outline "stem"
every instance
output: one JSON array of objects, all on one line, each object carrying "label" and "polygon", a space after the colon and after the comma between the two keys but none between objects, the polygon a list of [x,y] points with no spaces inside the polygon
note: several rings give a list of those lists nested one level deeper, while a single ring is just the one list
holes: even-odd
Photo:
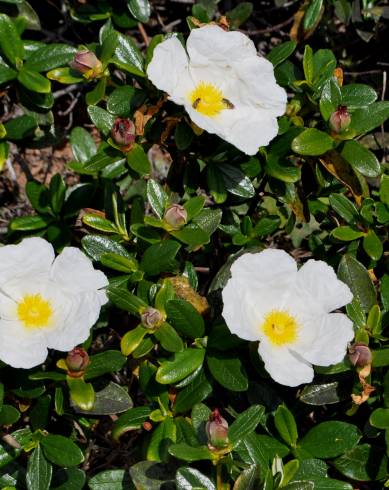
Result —
[{"label": "stem", "polygon": [[222,472],[222,464],[219,462],[218,462],[216,467],[217,479],[217,490],[223,490]]}]

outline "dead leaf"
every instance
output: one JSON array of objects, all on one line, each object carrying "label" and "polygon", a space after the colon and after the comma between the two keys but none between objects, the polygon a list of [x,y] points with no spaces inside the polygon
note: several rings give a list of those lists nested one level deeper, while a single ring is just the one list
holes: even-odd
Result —
[{"label": "dead leaf", "polygon": [[203,315],[209,311],[209,305],[206,298],[197,293],[191,286],[187,278],[183,276],[176,276],[168,278],[169,282],[171,282],[177,296],[181,299],[188,301],[199,313]]}]

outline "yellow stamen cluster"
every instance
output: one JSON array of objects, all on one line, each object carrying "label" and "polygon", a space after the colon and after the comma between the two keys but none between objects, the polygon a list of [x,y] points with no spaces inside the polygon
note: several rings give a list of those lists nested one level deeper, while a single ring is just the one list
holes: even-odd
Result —
[{"label": "yellow stamen cluster", "polygon": [[45,299],[39,294],[28,295],[27,293],[18,304],[17,309],[18,318],[23,325],[27,328],[37,328],[48,327],[53,314],[53,310],[49,301]]},{"label": "yellow stamen cluster", "polygon": [[189,99],[194,109],[206,116],[212,117],[218,115],[223,110],[230,107],[232,104],[225,99],[221,90],[211,83],[200,82],[194,90],[189,93]]},{"label": "yellow stamen cluster", "polygon": [[295,342],[297,339],[299,327],[295,318],[288,313],[281,310],[274,310],[267,314],[261,328],[272,344],[276,346],[281,346]]}]

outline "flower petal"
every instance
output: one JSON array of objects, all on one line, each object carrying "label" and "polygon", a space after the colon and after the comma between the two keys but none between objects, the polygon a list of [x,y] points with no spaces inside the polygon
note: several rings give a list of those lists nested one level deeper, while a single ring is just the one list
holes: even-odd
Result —
[{"label": "flower petal", "polygon": [[43,363],[47,356],[47,350],[42,330],[35,330],[26,332],[17,321],[0,320],[0,359],[7,364],[15,368],[29,369]]},{"label": "flower petal", "polygon": [[91,260],[87,258],[85,254],[75,247],[65,247],[62,252],[55,260],[52,266],[50,274],[50,279],[57,285],[66,290],[76,293],[90,291],[95,291],[108,285],[108,280],[103,272],[94,269]]},{"label": "flower petal", "polygon": [[[184,48],[176,36],[162,42],[155,47],[152,59],[147,68],[147,73],[148,77],[157,88],[170,94],[175,102],[174,97],[177,87],[182,83],[182,78],[188,68],[188,58]],[[178,103],[184,103],[181,101],[175,101]]]},{"label": "flower petal", "polygon": [[273,379],[277,382],[284,385],[292,387],[298,386],[302,384],[311,382],[314,376],[314,372],[312,366],[306,361],[298,355],[285,348],[273,348],[266,342],[260,342],[258,351],[265,364],[265,368]]},{"label": "flower petal", "polygon": [[309,340],[306,344],[302,344],[297,347],[293,347],[294,350],[310,363],[320,366],[328,366],[342,361],[346,353],[348,344],[354,337],[353,323],[346,315],[339,313],[333,313],[329,314],[325,314],[310,325],[310,329],[316,330],[315,338]]},{"label": "flower petal", "polygon": [[258,55],[254,43],[245,35],[237,31],[224,31],[221,27],[214,25],[207,25],[200,28],[192,30],[187,41],[187,49],[190,59],[191,64],[207,65],[215,63],[223,65],[230,65],[233,60],[239,61],[247,57],[252,57]]},{"label": "flower petal", "polygon": [[52,245],[44,239],[37,237],[31,238],[26,238],[16,245],[7,245],[0,248],[0,289],[3,289],[9,281],[20,280],[25,277],[34,277],[34,281],[39,281],[41,276],[46,276],[54,259],[54,251]]},{"label": "flower petal", "polygon": [[313,298],[316,303],[320,304],[325,312],[330,312],[343,306],[351,302],[353,296],[348,286],[338,279],[333,268],[323,261],[318,261],[310,259],[299,270],[297,276],[297,286],[298,290],[306,292]]}]

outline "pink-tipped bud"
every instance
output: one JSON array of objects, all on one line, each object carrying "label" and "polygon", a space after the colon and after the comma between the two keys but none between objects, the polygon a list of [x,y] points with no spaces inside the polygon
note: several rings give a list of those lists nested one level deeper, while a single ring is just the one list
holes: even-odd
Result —
[{"label": "pink-tipped bud", "polygon": [[371,351],[367,345],[361,342],[350,345],[349,348],[349,357],[350,361],[354,366],[359,367],[364,367],[372,363],[372,355]]},{"label": "pink-tipped bud", "polygon": [[134,144],[136,135],[136,131],[134,123],[128,119],[117,118],[114,123],[113,127],[111,131],[111,137],[115,143],[122,147],[127,147]]},{"label": "pink-tipped bud", "polygon": [[339,106],[337,110],[331,114],[329,121],[330,128],[336,133],[341,133],[346,130],[349,126],[351,121],[351,117],[348,111],[346,106]]},{"label": "pink-tipped bud", "polygon": [[163,316],[160,311],[154,308],[150,307],[148,307],[141,315],[141,321],[144,327],[151,329],[159,328],[158,327],[162,324],[164,320]]},{"label": "pink-tipped bud", "polygon": [[219,410],[216,408],[211,414],[209,420],[206,425],[206,431],[210,448],[220,449],[224,448],[229,445],[228,434],[228,423],[220,414]]},{"label": "pink-tipped bud", "polygon": [[76,53],[73,60],[70,64],[71,68],[83,74],[89,74],[88,78],[93,78],[101,74],[102,70],[102,64],[101,62],[92,51],[84,50]]},{"label": "pink-tipped bud", "polygon": [[182,228],[182,226],[186,224],[187,220],[187,213],[186,209],[182,206],[178,204],[172,204],[166,211],[164,215],[164,219],[165,223],[169,226],[171,230],[178,230]]},{"label": "pink-tipped bud", "polygon": [[68,368],[68,374],[73,377],[81,377],[90,363],[89,357],[86,351],[82,348],[76,347],[68,353],[65,361]]}]

